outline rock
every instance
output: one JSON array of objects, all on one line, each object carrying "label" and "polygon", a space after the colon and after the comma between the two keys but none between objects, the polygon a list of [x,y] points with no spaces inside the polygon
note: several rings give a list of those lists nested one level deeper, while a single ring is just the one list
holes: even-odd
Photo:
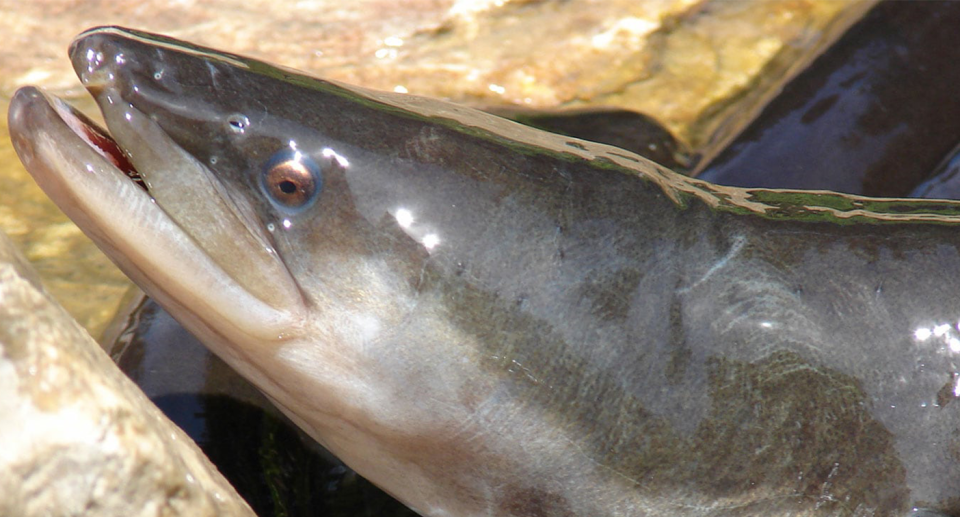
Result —
[{"label": "rock", "polygon": [[960,145],[949,154],[937,168],[928,179],[919,185],[907,196],[932,199],[960,199]]},{"label": "rock", "polygon": [[0,445],[0,515],[17,517],[74,515],[95,516],[254,516],[253,512],[185,434],[164,416],[116,367],[95,342],[40,286],[39,278],[5,235],[0,234]]},{"label": "rock", "polygon": [[843,0],[770,0],[759,2],[733,2],[722,0],[573,0],[554,2],[516,0],[512,1],[456,2],[446,16],[434,27],[384,40],[382,47],[348,65],[321,69],[322,76],[380,89],[396,89],[483,107],[509,105],[536,108],[602,106],[640,112],[652,117],[672,132],[683,146],[695,154],[716,139],[716,134],[735,130],[745,116],[775,95],[784,78],[798,71],[864,13],[874,3]]}]

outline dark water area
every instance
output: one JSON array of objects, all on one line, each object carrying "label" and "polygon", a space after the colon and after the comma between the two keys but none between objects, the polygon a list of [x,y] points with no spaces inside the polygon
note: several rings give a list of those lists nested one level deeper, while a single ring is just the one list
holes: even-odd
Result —
[{"label": "dark water area", "polygon": [[229,395],[207,395],[195,393],[183,393],[152,398],[153,402],[170,418],[183,427],[260,517],[301,517],[414,516],[414,513],[345,466],[330,454],[315,449],[319,446],[308,444],[290,422],[257,405],[242,402]]},{"label": "dark water area", "polygon": [[145,299],[126,319],[129,323],[123,334],[123,342],[114,355],[120,367],[166,415],[193,439],[260,517],[411,517],[417,515],[361,477],[302,433],[288,420],[254,387],[209,351],[151,299]]},{"label": "dark water area", "polygon": [[960,141],[960,95],[956,95],[960,77],[960,2],[915,2],[895,1],[880,3],[807,68],[785,86],[783,90],[739,136],[711,162],[702,167],[698,177],[707,181],[732,186],[801,189],[823,189],[870,196],[903,197],[924,180]]},{"label": "dark water area", "polygon": [[606,144],[628,150],[671,169],[680,170],[686,167],[686,153],[681,150],[680,145],[672,134],[654,119],[644,114],[622,109],[604,109],[583,109],[551,112],[528,110],[524,111],[492,110],[493,113],[542,130],[582,139]]}]

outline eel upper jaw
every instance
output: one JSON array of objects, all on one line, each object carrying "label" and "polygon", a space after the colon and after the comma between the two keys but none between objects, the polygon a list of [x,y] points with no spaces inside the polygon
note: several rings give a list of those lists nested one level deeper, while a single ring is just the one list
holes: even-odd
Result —
[{"label": "eel upper jaw", "polygon": [[268,304],[255,296],[222,269],[197,243],[136,181],[138,175],[119,147],[107,134],[66,103],[33,87],[25,87],[16,92],[11,101],[8,118],[12,143],[21,160],[43,190],[133,280],[174,312],[200,326],[200,332],[235,342],[257,342],[282,340],[291,336],[302,323],[303,304],[299,296],[282,304]]}]

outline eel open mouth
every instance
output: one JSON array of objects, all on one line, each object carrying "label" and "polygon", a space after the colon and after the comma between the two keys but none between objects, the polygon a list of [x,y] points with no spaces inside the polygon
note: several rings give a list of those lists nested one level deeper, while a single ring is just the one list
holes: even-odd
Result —
[{"label": "eel open mouth", "polygon": [[[302,301],[298,292],[285,286],[281,277],[274,276],[266,291],[256,277],[264,273],[250,267],[249,279],[230,270],[228,260],[246,260],[246,267],[250,266],[249,257],[237,257],[234,249],[225,255],[212,244],[234,236],[211,235],[208,241],[203,232],[212,230],[193,223],[189,216],[169,212],[148,188],[150,174],[195,174],[196,170],[174,171],[138,169],[118,142],[88,117],[62,100],[33,87],[23,87],[11,99],[8,117],[11,139],[21,161],[47,195],[129,276],[179,318],[194,319],[198,322],[191,330],[201,327],[214,328],[217,334],[234,335],[236,339],[276,339],[297,327]],[[180,158],[147,163],[151,168],[163,168],[169,163],[182,165],[188,157],[168,139],[157,143],[166,157],[179,152]],[[268,271],[285,273],[285,268],[279,258],[274,257]],[[132,125],[122,128],[127,139],[141,128]],[[244,231],[242,222],[228,222],[237,231]],[[211,203],[225,203],[222,199],[211,199]]]},{"label": "eel open mouth", "polygon": [[73,130],[79,137],[133,181],[147,191],[146,183],[117,142],[110,136],[108,132],[82,112],[76,109],[71,105],[55,97],[50,103],[69,128]]},{"label": "eel open mouth", "polygon": [[81,34],[70,47],[70,58],[81,81],[97,102],[106,124],[106,130],[62,100],[33,87],[20,88],[11,99],[8,116],[11,139],[20,159],[41,188],[128,276],[180,320],[196,319],[195,327],[244,340],[254,337],[275,341],[303,323],[304,296],[252,208],[258,194],[224,182],[215,171],[182,147],[159,121],[185,104],[203,105],[185,89],[172,102],[152,98],[140,85],[142,67],[161,61],[172,78],[179,63],[191,63],[195,55],[168,42],[169,57],[165,60],[154,55],[162,46],[143,41],[145,37],[114,28],[100,28]]}]

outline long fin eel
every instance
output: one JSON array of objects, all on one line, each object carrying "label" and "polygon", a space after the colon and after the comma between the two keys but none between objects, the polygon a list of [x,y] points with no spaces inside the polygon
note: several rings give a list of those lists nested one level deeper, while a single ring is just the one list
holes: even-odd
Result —
[{"label": "long fin eel", "polygon": [[425,515],[707,515],[713,512],[895,515],[922,506],[954,513],[960,468],[931,443],[948,443],[960,423],[949,405],[957,393],[960,305],[960,203],[877,199],[818,192],[726,188],[685,178],[621,149],[544,133],[445,102],[339,85],[252,60],[134,31],[104,27],[81,35],[70,51],[76,70],[99,102],[114,141],[59,102],[33,89],[20,90],[11,104],[10,125],[17,151],[43,188],[133,278],[229,364],[251,379],[299,425],[361,473]]}]

